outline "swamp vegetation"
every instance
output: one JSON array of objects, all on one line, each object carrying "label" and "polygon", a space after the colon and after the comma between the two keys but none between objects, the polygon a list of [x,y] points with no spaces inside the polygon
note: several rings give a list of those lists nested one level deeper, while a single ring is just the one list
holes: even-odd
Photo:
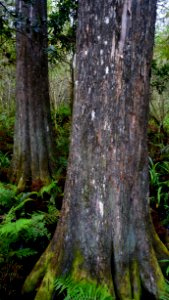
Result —
[{"label": "swamp vegetation", "polygon": [[[79,1],[79,9],[77,17],[77,1],[36,1],[16,0],[16,9],[13,1],[0,1],[0,128],[0,300],[8,299],[65,300],[146,300],[169,299],[169,185],[169,48],[168,44],[169,34],[167,1],[159,1],[159,5],[153,58],[151,63],[155,17],[155,1],[120,1]],[[44,5],[48,5],[48,32],[47,34],[46,9]],[[20,159],[17,149],[23,153],[25,159]],[[44,13],[43,21],[35,22]],[[150,100],[148,117],[148,105]]]}]

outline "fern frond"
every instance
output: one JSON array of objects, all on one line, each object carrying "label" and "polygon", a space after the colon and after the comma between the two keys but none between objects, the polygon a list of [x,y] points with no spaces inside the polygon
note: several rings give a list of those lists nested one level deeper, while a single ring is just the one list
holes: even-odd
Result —
[{"label": "fern frond", "polygon": [[52,181],[49,185],[42,187],[40,191],[40,194],[43,198],[43,194],[46,193],[50,194],[52,189],[55,189],[57,186],[57,181]]},{"label": "fern frond", "polygon": [[[17,255],[16,251],[20,251],[15,249],[13,249],[13,245],[15,245],[18,241],[20,245],[21,244],[25,245],[25,243],[34,241],[33,242],[42,237],[47,237],[49,240],[50,236],[50,235],[45,225],[45,223],[44,214],[40,213],[34,213],[31,217],[30,219],[20,218],[22,219],[17,220],[14,222],[11,221],[3,223],[0,226],[0,256],[5,257],[10,255],[12,255],[8,253],[13,253],[14,250],[16,255],[17,257]],[[28,250],[24,250],[22,251],[27,251],[22,253],[24,256],[24,254],[28,256]],[[31,254],[29,250],[30,255],[36,254],[34,253],[36,252],[31,252]],[[18,252],[18,255],[19,255],[20,252]]]},{"label": "fern frond", "polygon": [[16,186],[11,185],[6,186],[1,183],[0,184],[0,211],[1,209],[3,214],[4,208],[7,209],[9,209],[13,204],[16,200],[15,195],[16,197]]},{"label": "fern frond", "polygon": [[20,249],[15,251],[11,251],[8,253],[9,257],[14,257],[14,256],[20,259],[31,256],[37,254],[37,251],[34,250],[30,248],[22,248],[24,249]]},{"label": "fern frond", "polygon": [[60,211],[55,208],[56,207],[50,206],[48,208],[48,213],[45,214],[45,221],[47,225],[50,224],[48,225],[56,224],[58,220],[60,215]]},{"label": "fern frond", "polygon": [[83,280],[78,282],[74,280],[69,276],[65,277],[60,277],[56,279],[55,284],[55,288],[59,295],[61,293],[66,293],[64,300],[92,300],[113,300],[113,299],[109,292],[105,287],[99,286],[95,283],[87,282]]},{"label": "fern frond", "polygon": [[160,296],[160,300],[168,300],[169,298],[169,282],[167,279],[164,287],[164,291]]}]

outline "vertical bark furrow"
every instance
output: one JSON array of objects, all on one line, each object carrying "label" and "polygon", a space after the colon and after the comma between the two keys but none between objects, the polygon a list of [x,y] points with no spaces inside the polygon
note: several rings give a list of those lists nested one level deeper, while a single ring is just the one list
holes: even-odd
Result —
[{"label": "vertical bark furrow", "polygon": [[16,96],[16,118],[14,142],[13,164],[13,177],[17,184],[19,189],[23,189],[28,186],[33,185],[36,180],[40,184],[40,180],[44,184],[49,182],[51,176],[53,171],[54,160],[53,140],[52,127],[50,113],[50,106],[48,80],[48,65],[46,49],[48,45],[47,38],[47,5],[46,1],[40,1],[26,2],[22,0],[16,0],[16,6],[18,14],[17,29],[17,70],[16,75],[17,79]]}]

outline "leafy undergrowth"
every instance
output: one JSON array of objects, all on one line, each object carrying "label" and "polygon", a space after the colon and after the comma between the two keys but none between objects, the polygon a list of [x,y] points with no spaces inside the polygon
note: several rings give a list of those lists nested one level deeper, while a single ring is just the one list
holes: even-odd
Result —
[{"label": "leafy undergrowth", "polygon": [[57,166],[56,175],[56,179],[58,183],[58,185],[60,189],[60,194],[58,194],[57,198],[57,202],[58,208],[61,208],[63,196],[64,186],[66,178],[67,166],[68,157],[69,149],[70,138],[71,118],[71,109],[69,105],[66,105],[62,104],[55,112],[53,117],[55,121],[55,126],[56,146],[56,168]]},{"label": "leafy undergrowth", "polygon": [[55,130],[56,134],[57,168],[54,180],[48,186],[44,186],[38,191],[31,191],[23,192],[18,194],[17,187],[9,183],[8,172],[10,165],[12,153],[13,138],[14,118],[9,119],[4,114],[0,121],[0,209],[0,299],[22,299],[20,293],[22,285],[26,277],[29,273],[40,256],[46,248],[54,232],[59,216],[59,212],[62,205],[63,193],[66,174],[69,145],[70,125],[70,118],[71,112],[68,106],[63,105],[58,108],[54,115],[56,122]]},{"label": "leafy undergrowth", "polygon": [[149,169],[150,191],[150,203],[152,214],[152,218],[157,232],[161,240],[166,244],[167,248],[169,248],[169,129],[168,122],[166,122],[166,126],[160,127],[154,120],[150,120],[148,131],[149,159]]},{"label": "leafy undergrowth", "polygon": [[8,170],[9,168],[12,155],[13,142],[14,124],[14,116],[13,114],[9,116],[8,114],[2,113],[0,115],[0,181],[7,182],[8,182]]},{"label": "leafy undergrowth", "polygon": [[56,181],[54,181],[48,186],[43,188],[38,192],[30,192],[18,194],[15,186],[0,184],[0,195],[2,195],[0,206],[0,294],[3,299],[14,299],[19,293],[24,280],[38,258],[47,246],[54,231],[59,217],[59,211],[56,207],[55,202],[55,196],[57,197],[58,186]]},{"label": "leafy undergrowth", "polygon": [[56,279],[55,284],[55,288],[59,295],[60,294],[61,294],[64,300],[113,300],[113,299],[109,292],[106,288],[101,286],[97,286],[97,284],[93,282],[86,282],[82,280],[78,282],[74,280],[69,276],[67,277],[61,277]]}]

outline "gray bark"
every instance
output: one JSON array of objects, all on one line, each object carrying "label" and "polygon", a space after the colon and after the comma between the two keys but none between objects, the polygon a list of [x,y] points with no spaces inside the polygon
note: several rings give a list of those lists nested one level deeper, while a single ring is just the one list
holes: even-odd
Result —
[{"label": "gray bark", "polygon": [[21,0],[16,0],[17,24],[16,47],[17,52],[16,91],[16,118],[14,142],[13,161],[13,178],[20,189],[24,189],[29,184],[35,185],[38,181],[43,183],[48,182],[52,172],[53,141],[51,120],[50,113],[50,105],[48,83],[48,75],[47,44],[47,4],[45,0],[36,1],[31,3]]},{"label": "gray bark", "polygon": [[[75,97],[73,112],[73,125],[68,170],[61,218],[52,241],[46,253],[46,258],[52,252],[52,257],[35,299],[52,299],[53,284],[52,276],[71,274],[77,281],[84,278],[89,281],[94,279],[97,283],[107,286],[112,295],[121,300],[133,299],[137,300],[141,299],[142,287],[157,299],[164,290],[165,282],[156,255],[161,258],[168,257],[168,252],[155,234],[150,217],[148,199],[148,168],[147,131],[149,96],[149,77],[152,54],[156,8],[156,1],[152,0],[99,1],[80,0],[79,5],[79,13],[77,39],[77,61]],[[40,260],[28,279],[26,287],[41,266],[44,257]],[[46,289],[48,281],[50,285],[48,293]]]}]

